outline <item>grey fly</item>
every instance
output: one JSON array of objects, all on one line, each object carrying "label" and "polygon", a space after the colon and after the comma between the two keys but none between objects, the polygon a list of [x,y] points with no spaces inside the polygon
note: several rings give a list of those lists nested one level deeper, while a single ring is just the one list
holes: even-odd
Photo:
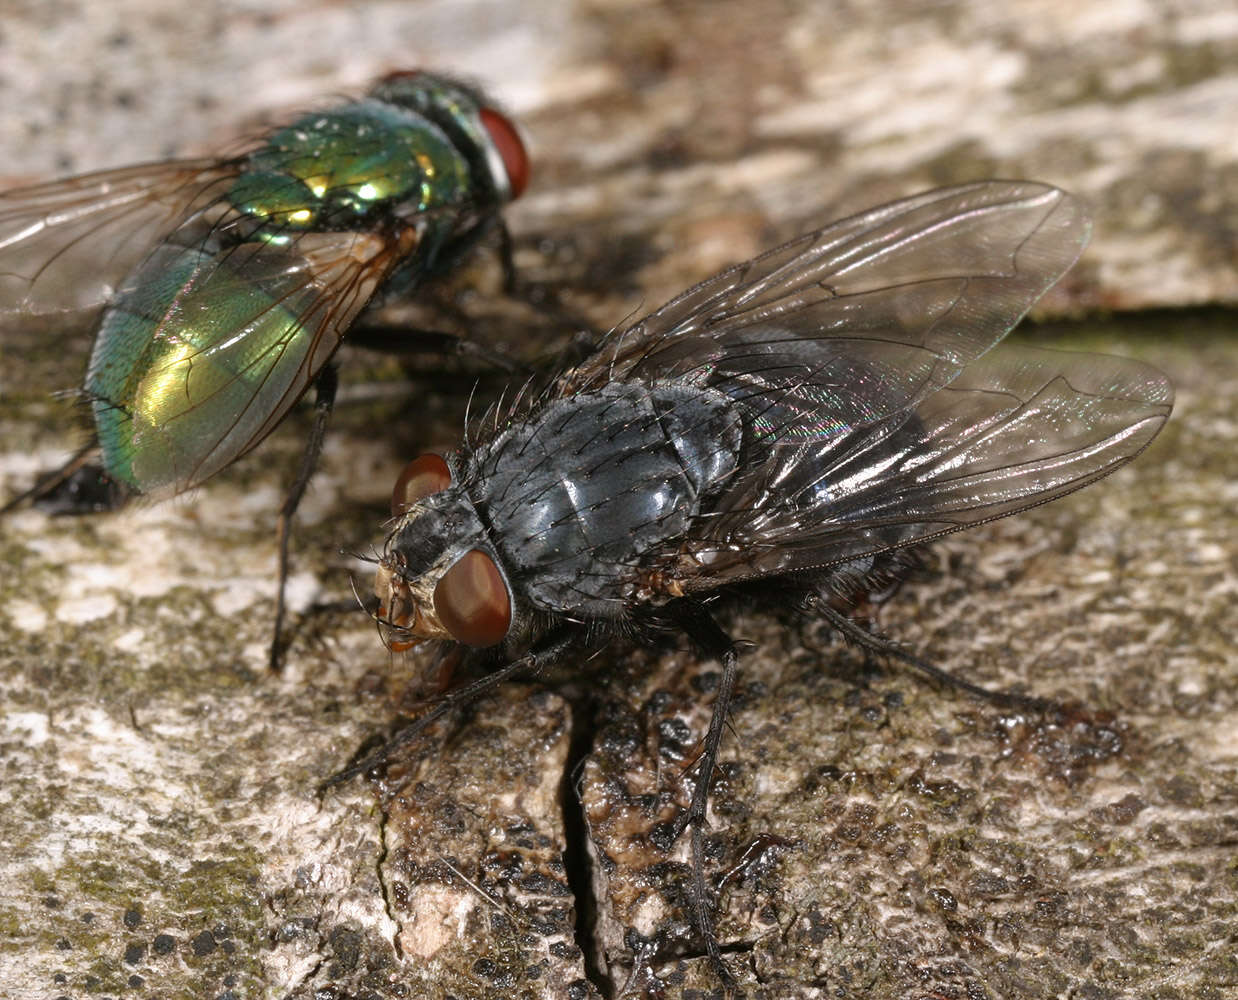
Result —
[{"label": "grey fly", "polygon": [[719,958],[702,873],[702,831],[711,779],[736,678],[737,646],[712,616],[706,597],[755,581],[779,582],[850,638],[938,672],[864,631],[839,610],[841,597],[882,590],[908,547],[1060,497],[1107,475],[1136,456],[1157,434],[1172,410],[1172,388],[1163,373],[1135,360],[998,344],[1038,298],[1072,266],[1088,239],[1090,223],[1077,199],[1040,183],[991,181],[937,190],[878,207],[803,236],[698,285],[636,324],[610,335],[589,359],[554,378],[547,389],[445,456],[422,455],[404,471],[393,494],[394,523],[383,546],[376,579],[380,623],[395,648],[425,636],[500,650],[506,664],[451,695],[391,743],[335,777],[337,782],[370,768],[445,712],[516,672],[552,661],[574,646],[609,633],[676,626],[723,667],[683,830],[690,827],[700,933],[715,961]]}]

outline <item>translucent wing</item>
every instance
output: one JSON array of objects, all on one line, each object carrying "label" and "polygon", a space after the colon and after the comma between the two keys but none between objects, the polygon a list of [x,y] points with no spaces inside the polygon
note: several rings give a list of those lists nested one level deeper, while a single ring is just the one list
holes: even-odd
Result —
[{"label": "translucent wing", "polygon": [[[382,282],[416,245],[416,229],[410,228],[393,237],[363,232],[306,233],[287,240],[246,242],[218,251],[191,226],[162,243],[119,290],[100,327],[86,380],[86,393],[94,405],[105,469],[140,492],[179,492],[199,484],[257,444],[279,423],[334,353],[348,327]],[[216,222],[214,233],[228,228]]]},{"label": "translucent wing", "polygon": [[0,193],[0,324],[7,314],[69,313],[103,305],[120,283],[158,243],[191,216],[215,203],[236,175],[239,161],[202,159],[161,162],[93,173],[60,181]]},{"label": "translucent wing", "polygon": [[[821,413],[832,429],[854,426],[904,408],[952,381],[963,368],[999,341],[1037,300],[1076,260],[1089,235],[1089,223],[1078,202],[1061,190],[1038,183],[992,181],[938,190],[882,206],[804,236],[700,284],[603,345],[594,358],[566,376],[555,388],[564,395],[613,379],[683,378],[701,384],[729,383],[728,392],[742,392],[744,383],[790,411]],[[807,424],[772,411],[769,420],[807,430]]]},{"label": "translucent wing", "polygon": [[1160,430],[1172,408],[1173,390],[1164,374],[1135,360],[1014,347],[1001,349],[972,363],[954,380],[913,406],[864,425],[814,439],[789,422],[767,436],[768,457],[745,471],[712,506],[714,514],[701,519],[689,545],[697,574],[690,588],[715,587],[724,582],[831,565],[918,542],[1046,502],[1100,479],[1137,455]]}]

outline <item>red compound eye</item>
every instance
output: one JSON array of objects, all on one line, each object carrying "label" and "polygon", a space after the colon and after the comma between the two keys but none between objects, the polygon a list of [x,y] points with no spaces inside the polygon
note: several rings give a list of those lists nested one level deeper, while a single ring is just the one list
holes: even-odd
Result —
[{"label": "red compound eye", "polygon": [[480,120],[490,137],[504,165],[508,178],[512,198],[518,198],[527,187],[530,170],[528,154],[517,130],[510,120],[500,113],[490,108],[482,107],[479,113]]},{"label": "red compound eye", "polygon": [[449,568],[436,585],[433,597],[434,608],[440,622],[456,640],[470,646],[483,647],[495,645],[505,639],[511,623],[511,604],[502,574],[490,556],[480,550],[472,549]]},{"label": "red compound eye", "polygon": [[451,485],[451,474],[445,460],[437,454],[427,453],[409,463],[398,478],[393,490],[391,507],[393,516],[400,517],[417,501],[425,497],[443,490]]}]

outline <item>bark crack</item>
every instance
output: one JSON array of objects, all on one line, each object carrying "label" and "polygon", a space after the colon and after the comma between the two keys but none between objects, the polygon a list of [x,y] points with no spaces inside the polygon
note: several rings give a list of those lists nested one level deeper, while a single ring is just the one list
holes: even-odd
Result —
[{"label": "bark crack", "polygon": [[392,939],[392,948],[398,961],[403,959],[403,953],[400,941],[400,931],[403,922],[398,918],[393,901],[393,891],[386,877],[385,865],[390,853],[389,842],[389,822],[387,808],[379,808],[379,848],[375,862],[376,875],[383,899],[384,911],[396,929]]},{"label": "bark crack", "polygon": [[601,945],[596,933],[599,902],[595,895],[588,847],[589,837],[588,826],[577,785],[579,773],[593,745],[594,717],[595,710],[591,699],[583,694],[574,698],[568,697],[569,713],[569,747],[560,787],[564,841],[563,858],[567,882],[575,900],[575,942],[581,950],[585,975],[605,998],[615,994],[615,985],[602,966]]}]

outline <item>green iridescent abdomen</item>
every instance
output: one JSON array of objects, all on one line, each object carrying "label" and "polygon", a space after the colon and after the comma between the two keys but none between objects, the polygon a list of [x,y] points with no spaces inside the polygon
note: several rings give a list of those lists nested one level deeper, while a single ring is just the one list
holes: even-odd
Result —
[{"label": "green iridescent abdomen", "polygon": [[[209,241],[198,247],[164,243],[147,259],[102,319],[84,388],[93,406],[104,468],[116,480],[138,493],[178,492],[201,482],[221,469],[282,418],[307,385],[316,350],[335,349],[303,334],[307,315],[320,300],[321,280],[330,280],[328,271],[310,280],[309,245],[263,255],[259,271],[243,254],[218,253]],[[376,238],[357,236],[359,257],[375,250]],[[309,233],[303,239],[312,242],[321,238]]]}]

